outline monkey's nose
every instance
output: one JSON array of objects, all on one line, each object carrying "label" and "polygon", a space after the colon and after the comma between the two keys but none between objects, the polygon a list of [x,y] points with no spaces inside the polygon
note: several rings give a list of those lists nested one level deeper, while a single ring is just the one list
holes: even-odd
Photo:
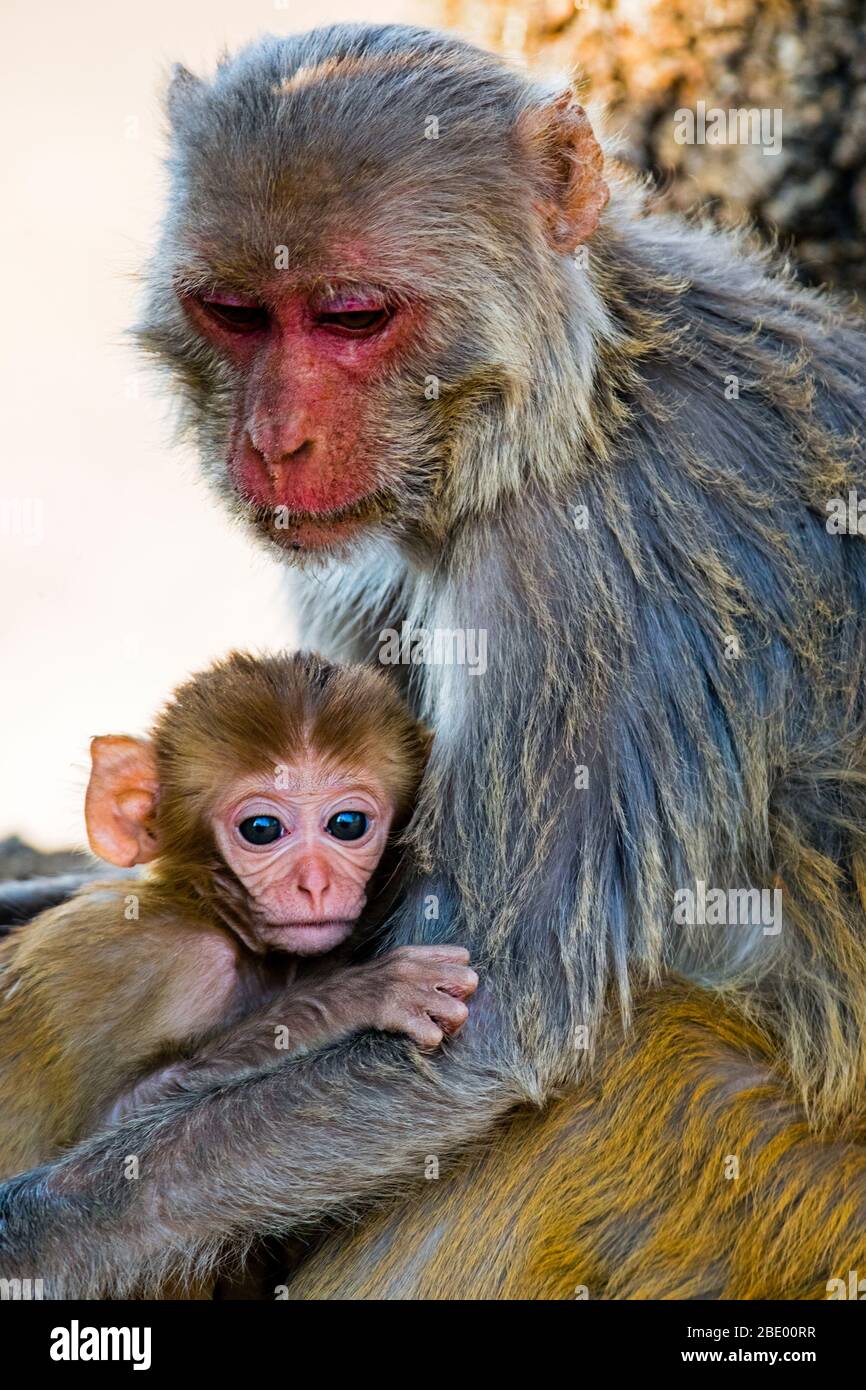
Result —
[{"label": "monkey's nose", "polygon": [[247,445],[256,453],[267,469],[279,469],[298,461],[311,449],[312,443],[307,426],[309,422],[304,411],[285,413],[271,412],[252,422],[245,432]]},{"label": "monkey's nose", "polygon": [[254,503],[265,506],[283,503],[293,507],[298,486],[315,475],[317,461],[314,440],[307,436],[298,434],[290,443],[290,447],[259,447],[267,442],[247,431],[230,461],[230,472],[235,485],[243,496]]},{"label": "monkey's nose", "polygon": [[296,888],[307,906],[316,917],[326,915],[327,901],[331,885],[331,876],[326,865],[316,858],[312,858],[299,867],[296,880]]},{"label": "monkey's nose", "polygon": [[307,461],[312,451],[313,446],[311,440],[305,440],[295,448],[285,451],[277,457],[262,457],[271,486],[277,486],[281,480],[284,471],[294,465]]}]

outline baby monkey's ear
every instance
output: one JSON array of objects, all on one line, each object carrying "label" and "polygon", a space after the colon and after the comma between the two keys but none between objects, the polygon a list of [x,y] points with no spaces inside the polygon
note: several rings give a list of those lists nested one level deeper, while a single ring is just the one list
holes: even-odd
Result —
[{"label": "baby monkey's ear", "polygon": [[130,737],[108,735],[93,738],[91,742],[91,772],[85,799],[85,817],[89,844],[94,854],[117,867],[129,867],[150,861],[158,853],[158,844],[150,826],[158,803],[159,787],[154,749],[148,741]]}]

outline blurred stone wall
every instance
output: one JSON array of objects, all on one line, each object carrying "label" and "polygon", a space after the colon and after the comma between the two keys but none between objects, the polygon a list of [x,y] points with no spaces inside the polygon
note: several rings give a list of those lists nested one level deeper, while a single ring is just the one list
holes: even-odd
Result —
[{"label": "blurred stone wall", "polygon": [[[624,135],[626,162],[653,175],[672,205],[683,208],[702,203],[722,222],[748,215],[764,230],[778,234],[804,279],[864,291],[866,281],[866,0],[575,0],[442,0],[442,22],[486,46],[546,67],[577,73],[582,98],[601,100],[609,111],[608,127]],[[675,112],[703,101],[707,108],[753,108],[782,111],[781,153],[765,155],[757,144],[700,145],[676,143]]]}]

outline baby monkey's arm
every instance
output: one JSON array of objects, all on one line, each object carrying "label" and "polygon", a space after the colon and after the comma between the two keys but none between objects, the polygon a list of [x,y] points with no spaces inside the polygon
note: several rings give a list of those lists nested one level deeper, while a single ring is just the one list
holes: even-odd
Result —
[{"label": "baby monkey's arm", "polygon": [[352,1033],[369,1029],[406,1034],[425,1050],[439,1046],[445,1034],[456,1034],[469,1016],[466,1001],[477,989],[478,977],[468,964],[470,955],[464,948],[444,946],[405,946],[366,963],[328,968],[326,961],[226,1035],[214,1035],[190,1059],[175,1061],[149,1074],[115,1102],[107,1118],[114,1122],[147,1104],[182,1091],[195,1090],[301,1053],[316,1050]]}]

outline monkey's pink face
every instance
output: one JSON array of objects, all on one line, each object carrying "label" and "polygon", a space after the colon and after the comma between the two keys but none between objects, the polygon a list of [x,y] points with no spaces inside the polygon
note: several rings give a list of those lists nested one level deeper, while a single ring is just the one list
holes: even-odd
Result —
[{"label": "monkey's pink face", "polygon": [[328,774],[316,760],[282,768],[279,777],[254,777],[233,787],[227,801],[216,810],[213,826],[219,851],[252,898],[264,923],[256,932],[263,946],[299,955],[316,955],[332,950],[349,936],[366,903],[366,886],[384,851],[394,808],[375,779]]},{"label": "monkey's pink face", "polygon": [[259,524],[274,542],[291,550],[317,550],[346,540],[373,521],[382,504],[382,483],[369,420],[371,387],[403,351],[413,329],[413,314],[389,302],[381,291],[354,283],[317,292],[281,285],[260,299],[220,289],[180,297],[194,328],[231,362],[241,385],[227,453],[228,480],[241,501],[255,508]]}]

